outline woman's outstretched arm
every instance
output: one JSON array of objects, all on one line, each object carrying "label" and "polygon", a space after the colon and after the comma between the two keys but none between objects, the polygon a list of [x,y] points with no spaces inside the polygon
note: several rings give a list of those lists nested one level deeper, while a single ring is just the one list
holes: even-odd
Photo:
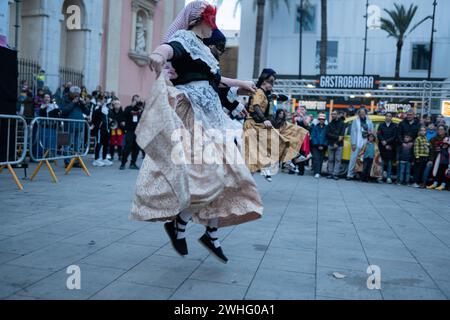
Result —
[{"label": "woman's outstretched arm", "polygon": [[174,54],[173,49],[170,45],[166,44],[162,44],[155,49],[150,56],[150,61],[149,66],[152,72],[153,71],[154,71],[159,75],[164,66],[164,65],[167,61],[172,59],[173,55]]}]

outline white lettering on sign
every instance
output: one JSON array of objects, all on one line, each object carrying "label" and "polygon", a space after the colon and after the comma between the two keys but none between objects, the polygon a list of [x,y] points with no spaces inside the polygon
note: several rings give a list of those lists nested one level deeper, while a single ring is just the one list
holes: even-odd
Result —
[{"label": "white lettering on sign", "polygon": [[372,89],[376,88],[375,76],[363,76],[341,75],[321,75],[320,78],[319,84],[321,88],[331,88],[354,89]]},{"label": "white lettering on sign", "polygon": [[411,105],[409,104],[386,104],[385,106],[385,110],[388,112],[397,112],[401,109],[405,112],[409,111],[411,109]]},{"label": "white lettering on sign", "polygon": [[312,110],[326,110],[326,102],[324,101],[299,101],[299,106],[303,106],[307,109]]}]

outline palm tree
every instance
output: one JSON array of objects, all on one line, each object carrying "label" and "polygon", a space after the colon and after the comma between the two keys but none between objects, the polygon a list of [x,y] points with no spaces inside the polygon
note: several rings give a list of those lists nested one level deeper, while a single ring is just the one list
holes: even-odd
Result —
[{"label": "palm tree", "polygon": [[297,22],[299,22],[299,75],[299,79],[301,79],[302,75],[302,50],[303,34],[303,30],[305,23],[305,22],[309,24],[314,22],[314,17],[310,9],[311,5],[310,0],[301,0],[300,5],[297,10]]},{"label": "palm tree", "polygon": [[[261,53],[263,32],[264,28],[265,12],[265,7],[267,3],[269,3],[272,15],[278,9],[280,0],[254,0],[254,6],[257,10],[256,33],[255,42],[254,59],[254,63],[253,78],[255,79],[259,77],[260,67]],[[290,6],[289,5],[289,0],[283,0],[289,10]],[[242,0],[237,0],[236,7],[240,4]]]},{"label": "palm tree", "polygon": [[391,10],[383,9],[388,14],[390,19],[381,18],[381,29],[388,33],[388,37],[394,37],[397,41],[396,45],[397,49],[396,57],[395,74],[395,78],[398,79],[400,75],[401,52],[404,42],[405,37],[415,30],[418,26],[431,17],[432,16],[427,16],[416,24],[410,29],[410,26],[419,6],[411,4],[408,10],[403,5],[394,4],[395,9]]},{"label": "palm tree", "polygon": [[327,0],[321,0],[321,32],[320,53],[320,74],[326,74],[327,72],[327,53],[328,49],[327,28]]}]

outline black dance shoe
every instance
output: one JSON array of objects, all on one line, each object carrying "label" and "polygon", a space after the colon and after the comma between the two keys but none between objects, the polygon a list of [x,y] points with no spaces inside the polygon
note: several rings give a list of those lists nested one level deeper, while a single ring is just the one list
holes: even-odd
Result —
[{"label": "black dance shoe", "polygon": [[177,230],[174,224],[174,222],[168,222],[164,224],[165,232],[168,234],[171,241],[172,245],[176,252],[183,256],[187,255],[188,254],[188,250],[187,246],[186,239],[177,239]]},{"label": "black dance shoe", "polygon": [[213,241],[218,240],[211,238],[206,232],[199,240],[199,242],[215,256],[221,261],[221,262],[226,263],[228,262],[228,258],[225,256],[221,247],[216,248],[214,245]]}]

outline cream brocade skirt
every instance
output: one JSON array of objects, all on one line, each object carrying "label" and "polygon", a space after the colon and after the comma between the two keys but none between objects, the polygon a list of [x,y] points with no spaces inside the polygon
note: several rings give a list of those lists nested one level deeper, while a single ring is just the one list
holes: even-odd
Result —
[{"label": "cream brocade skirt", "polygon": [[[237,163],[191,164],[195,153],[183,147],[180,152],[180,142],[172,137],[175,130],[184,130],[189,133],[188,138],[192,144],[199,138],[194,134],[194,123],[204,129],[203,134],[207,136],[207,129],[224,130],[218,127],[220,123],[228,123],[229,119],[222,110],[219,98],[212,88],[203,83],[193,84],[184,92],[166,83],[162,74],[155,83],[150,97],[136,131],[137,143],[147,153],[140,170],[136,184],[135,195],[132,206],[131,219],[142,221],[160,221],[173,220],[180,211],[186,210],[192,213],[194,222],[206,225],[210,219],[219,218],[219,227],[235,225],[258,219],[262,216],[263,206],[255,183],[243,160]],[[207,146],[200,144],[200,153],[206,147],[220,157],[224,157],[225,145],[211,140]],[[181,154],[188,162],[173,161],[173,156]],[[241,156],[236,146],[232,144],[232,152],[239,157]],[[230,152],[230,146],[228,142],[226,152]],[[205,107],[201,104],[207,101]]]}]

